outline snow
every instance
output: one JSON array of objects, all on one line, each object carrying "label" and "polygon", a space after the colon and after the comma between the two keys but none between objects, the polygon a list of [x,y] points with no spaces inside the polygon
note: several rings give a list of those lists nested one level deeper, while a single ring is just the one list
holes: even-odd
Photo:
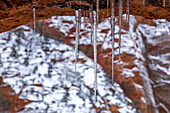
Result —
[{"label": "snow", "polygon": [[125,76],[128,77],[134,77],[135,76],[132,70],[130,69],[128,69],[124,68],[122,73],[120,74]]},{"label": "snow", "polygon": [[[154,26],[150,26],[145,24],[145,25],[142,24],[138,26],[138,28],[147,39],[147,43],[153,45],[153,46],[160,45],[160,44],[165,42],[170,41],[170,22],[166,21],[168,20],[162,19],[157,19],[159,20],[154,20],[154,22],[158,25]],[[148,56],[151,61],[152,61],[149,65],[150,68],[154,70],[159,70],[166,74],[166,75],[170,75],[170,66],[163,66],[167,64],[169,65],[170,63],[169,58],[170,54],[166,52],[166,53],[155,55],[149,54]],[[160,36],[161,36],[161,38],[156,38]],[[168,36],[163,36],[166,34]],[[156,62],[160,62],[161,63],[156,63]]]}]

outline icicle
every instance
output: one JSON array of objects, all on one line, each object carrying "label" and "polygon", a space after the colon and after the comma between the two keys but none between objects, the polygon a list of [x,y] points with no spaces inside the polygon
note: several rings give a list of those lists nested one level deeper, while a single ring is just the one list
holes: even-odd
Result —
[{"label": "icicle", "polygon": [[71,1],[71,0],[70,1],[70,8],[72,6]]},{"label": "icicle", "polygon": [[[81,14],[82,11],[80,7],[79,12],[79,34],[80,32],[81,26],[81,22],[82,12]],[[81,0],[80,1],[80,6],[81,4]]]},{"label": "icicle", "polygon": [[33,13],[34,25],[34,33],[36,28],[35,15],[35,8],[33,8]]},{"label": "icicle", "polygon": [[145,0],[143,0],[143,5],[145,5]]},{"label": "icicle", "polygon": [[123,0],[119,0],[119,60],[120,62],[120,58],[121,44],[121,30],[122,24],[122,20],[123,6]]},{"label": "icicle", "polygon": [[79,17],[78,15],[79,21],[78,20],[79,28],[79,32],[80,34],[81,24],[81,15],[82,17],[81,13],[81,9],[79,9]]},{"label": "icicle", "polygon": [[103,12],[102,21],[104,21],[104,9]]},{"label": "icicle", "polygon": [[94,52],[94,68],[95,82],[95,103],[97,100],[97,18],[96,11],[93,11],[93,17],[94,21],[93,28],[94,26],[93,30],[94,28],[93,37],[94,39],[92,40],[94,40],[93,44]]},{"label": "icicle", "polygon": [[163,0],[163,7],[165,7],[165,0]]},{"label": "icicle", "polygon": [[129,21],[129,0],[127,0],[127,6],[126,19],[126,27],[128,27]]},{"label": "icicle", "polygon": [[96,17],[97,15],[97,25],[98,27],[99,17],[99,0],[96,1],[96,7],[97,13]]},{"label": "icicle", "polygon": [[92,28],[93,24],[93,5],[90,6],[90,12],[89,10],[90,14],[90,18],[91,28],[91,45],[93,42],[93,26]]},{"label": "icicle", "polygon": [[88,16],[89,12],[90,11],[86,11],[86,18],[88,18],[89,14]]},{"label": "icicle", "polygon": [[107,0],[107,18],[108,16],[108,12],[109,4],[109,0]]},{"label": "icicle", "polygon": [[76,10],[75,13],[76,27],[76,37],[75,50],[75,70],[76,72],[77,59],[78,55],[78,51],[79,39],[79,20],[80,22],[79,17],[80,15],[78,10]]},{"label": "icicle", "polygon": [[115,0],[111,0],[111,30],[112,44],[112,82],[113,84],[114,74],[114,42],[115,28],[115,8],[114,10],[115,6]]},{"label": "icicle", "polygon": [[85,22],[86,13],[84,10],[84,20]]}]

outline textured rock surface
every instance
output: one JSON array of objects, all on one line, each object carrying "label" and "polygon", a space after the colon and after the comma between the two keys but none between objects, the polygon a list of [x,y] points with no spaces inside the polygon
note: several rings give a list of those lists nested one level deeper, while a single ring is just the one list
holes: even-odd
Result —
[{"label": "textured rock surface", "polygon": [[[147,40],[149,40],[150,39],[144,38],[144,40],[147,54],[146,56],[148,64],[149,74],[153,83],[153,89],[155,97],[157,102],[162,103],[159,105],[158,105],[161,111],[161,113],[167,112],[161,104],[165,105],[168,109],[169,111],[170,109],[170,89],[170,69],[170,54],[169,56],[170,50],[170,35],[166,34],[156,37],[154,37],[152,38],[152,42]],[[152,43],[155,41],[157,43]],[[164,68],[161,68],[162,67]]]}]

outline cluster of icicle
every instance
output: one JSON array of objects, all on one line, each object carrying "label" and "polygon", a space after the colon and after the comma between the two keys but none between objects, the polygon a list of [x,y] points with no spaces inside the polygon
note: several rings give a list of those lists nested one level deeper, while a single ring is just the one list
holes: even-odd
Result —
[{"label": "cluster of icicle", "polygon": [[[96,10],[93,10],[93,5],[91,5],[89,11],[91,27],[91,43],[93,44],[94,54],[94,67],[95,83],[95,101],[97,101],[97,31],[99,19],[99,0],[96,0]],[[115,0],[110,0],[111,16],[111,29],[112,47],[112,84],[114,80],[114,45],[115,27]],[[77,10],[75,10],[76,28],[76,35],[75,52],[75,70],[76,72],[76,68],[78,53],[79,37],[81,22],[81,9]],[[120,56],[121,50],[121,29],[122,23],[123,5],[123,0],[119,0],[119,61],[121,60]],[[129,19],[129,0],[127,0],[127,10],[126,23],[128,23]],[[109,0],[107,0],[107,17],[108,15]]]},{"label": "cluster of icicle", "polygon": [[[99,12],[100,14],[99,7],[99,0],[96,0],[96,10],[93,10],[93,6],[91,3],[89,10],[90,15],[91,31],[91,43],[93,43],[94,53],[94,66],[95,84],[95,100],[96,102],[97,92],[97,31],[99,19]],[[114,45],[115,27],[115,0],[110,0],[111,17],[111,22],[110,20],[111,26],[111,30],[112,48],[112,84],[114,80]],[[76,35],[75,52],[75,72],[76,70],[77,66],[78,51],[79,39],[79,35],[81,27],[81,9],[77,9],[79,10],[75,10],[76,29]],[[123,0],[119,0],[119,63],[121,59],[120,57],[121,49],[121,31],[122,23],[123,5]],[[129,0],[126,0],[126,5],[127,9],[126,16],[126,25],[128,25],[129,21]],[[34,33],[36,29],[35,18],[35,8],[33,8],[33,12],[34,26]],[[108,18],[109,1],[109,0],[107,0],[107,16]],[[165,7],[165,0],[163,0],[163,7]],[[143,0],[143,5],[145,4],[145,0]],[[81,0],[80,0],[80,4],[81,4]],[[85,17],[85,13],[84,11],[84,15]]]}]

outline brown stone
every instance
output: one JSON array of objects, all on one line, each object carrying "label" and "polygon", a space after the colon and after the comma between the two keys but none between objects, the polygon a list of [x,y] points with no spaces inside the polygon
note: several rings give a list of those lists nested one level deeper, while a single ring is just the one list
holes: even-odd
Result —
[{"label": "brown stone", "polygon": [[[2,4],[0,7],[0,19],[1,27],[0,32],[2,32],[13,29],[21,25],[26,24],[32,21],[33,21],[32,11],[33,7],[36,7],[36,20],[45,19],[55,15],[74,15],[74,10],[69,7],[64,8],[62,9],[55,7],[54,6],[54,5],[58,0],[14,0],[2,0],[1,3]],[[146,5],[142,5],[142,0],[132,0],[134,1],[130,1],[130,14],[146,17],[144,18],[163,18],[169,20],[170,20],[170,10],[168,5],[165,8],[160,7],[158,3],[157,5],[159,6],[154,5],[153,7],[152,2],[146,2]],[[126,13],[126,2],[124,2],[123,14],[124,13]],[[116,3],[116,8],[115,6],[116,14],[117,16],[118,14],[118,3]],[[105,11],[104,16],[106,17],[107,15],[106,10],[102,10],[100,11]],[[65,0],[59,0],[62,1],[60,2],[64,4],[66,3]],[[74,1],[71,1],[75,4],[77,4],[73,2]],[[104,4],[106,0],[103,2]],[[167,2],[166,0],[167,4],[168,4],[168,0]],[[110,15],[110,11],[109,9],[109,13]],[[99,16],[102,17],[103,15]],[[93,1],[94,3],[96,2],[94,1]],[[149,0],[151,1],[153,0]],[[5,17],[4,15],[5,13]]]}]

